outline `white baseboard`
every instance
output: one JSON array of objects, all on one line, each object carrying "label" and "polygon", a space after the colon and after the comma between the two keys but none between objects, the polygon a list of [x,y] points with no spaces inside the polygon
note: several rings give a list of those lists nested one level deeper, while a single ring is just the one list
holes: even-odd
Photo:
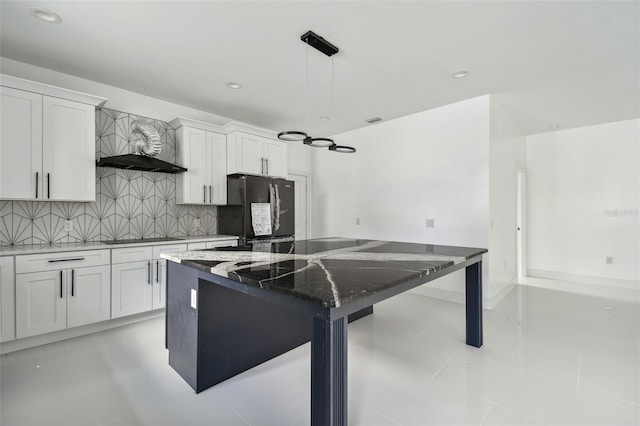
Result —
[{"label": "white baseboard", "polygon": [[590,284],[616,288],[631,289],[640,290],[640,281],[618,279],[614,278],[582,275],[562,272],[533,269],[527,269],[527,278],[538,278],[550,280],[566,282]]},{"label": "white baseboard", "polygon": [[[424,285],[408,291],[411,293],[417,294],[422,296],[434,298],[460,304],[465,304],[465,295],[461,292],[439,288],[431,287]],[[511,282],[505,286],[498,292],[490,296],[483,296],[483,309],[491,310],[505,297],[513,290],[515,289],[517,283]]]},{"label": "white baseboard", "polygon": [[78,327],[62,330],[55,332],[4,342],[0,344],[0,354],[5,354],[42,345],[95,333],[123,326],[158,317],[164,316],[165,309],[160,309],[139,314],[124,317]]},{"label": "white baseboard", "polygon": [[635,288],[619,287],[608,285],[595,284],[571,281],[533,277],[525,277],[519,281],[519,284],[529,286],[544,288],[583,295],[629,302],[640,303],[640,286]]}]

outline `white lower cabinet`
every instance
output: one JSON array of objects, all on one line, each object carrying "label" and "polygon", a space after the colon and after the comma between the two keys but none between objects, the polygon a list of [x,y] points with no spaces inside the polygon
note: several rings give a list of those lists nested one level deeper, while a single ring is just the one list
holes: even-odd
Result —
[{"label": "white lower cabinet", "polygon": [[213,248],[218,247],[234,247],[238,245],[238,239],[232,240],[221,240],[207,241],[203,241],[188,243],[188,250],[197,250]]},{"label": "white lower cabinet", "polygon": [[170,245],[125,248],[112,250],[112,317],[114,318],[143,312],[155,309],[164,308],[166,303],[166,261],[160,258],[160,254],[187,250],[187,244],[176,244]]},{"label": "white lower cabinet", "polygon": [[4,256],[0,258],[0,342],[10,341],[15,339],[15,282],[14,256]]},{"label": "white lower cabinet", "polygon": [[[16,338],[23,338],[110,319],[110,271],[108,263],[93,266],[92,263],[100,262],[95,255],[101,251],[90,252],[85,258],[83,252],[66,253],[63,255],[37,255],[16,257],[16,277],[15,281],[16,297]],[[108,250],[104,250],[99,258],[108,262]],[[31,272],[32,267],[39,264],[43,270]],[[88,265],[79,267],[84,263]]]}]

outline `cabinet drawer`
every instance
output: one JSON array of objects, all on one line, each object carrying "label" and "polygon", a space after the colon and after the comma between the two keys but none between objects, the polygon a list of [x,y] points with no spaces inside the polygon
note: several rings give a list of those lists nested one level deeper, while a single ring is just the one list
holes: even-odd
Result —
[{"label": "cabinet drawer", "polygon": [[152,260],[153,250],[151,246],[142,246],[138,247],[134,247],[117,249],[112,249],[112,263],[114,264],[141,261],[148,261]]},{"label": "cabinet drawer", "polygon": [[218,240],[216,241],[212,241],[206,242],[206,248],[225,247],[234,247],[238,245],[238,244],[237,240]]},{"label": "cabinet drawer", "polygon": [[161,253],[169,253],[181,251],[187,251],[187,244],[176,244],[172,245],[154,246],[153,249],[153,259],[159,259]]},{"label": "cabinet drawer", "polygon": [[90,251],[67,252],[61,253],[52,253],[32,255],[16,256],[16,274],[42,271],[46,271],[64,269],[72,269],[91,266],[110,265],[110,255],[109,250],[92,250]]},{"label": "cabinet drawer", "polygon": [[188,250],[197,250],[206,249],[206,242],[197,242],[193,243],[188,243]]}]

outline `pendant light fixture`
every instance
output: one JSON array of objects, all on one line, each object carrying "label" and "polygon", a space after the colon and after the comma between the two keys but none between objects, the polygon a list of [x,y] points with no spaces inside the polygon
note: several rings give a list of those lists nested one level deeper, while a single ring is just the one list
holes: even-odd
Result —
[{"label": "pendant light fixture", "polygon": [[[333,139],[323,137],[315,138],[302,131],[294,130],[296,131],[283,131],[278,134],[278,139],[286,141],[303,141],[304,144],[312,147],[327,148],[333,152],[352,153],[356,151],[355,148],[336,145]],[[339,52],[338,48],[320,36],[311,31],[308,31],[301,36],[301,40],[332,59],[331,91],[332,95],[332,110],[334,102],[334,83],[333,60],[332,56]],[[308,128],[309,80],[309,68],[308,49],[307,47],[306,64],[306,80],[307,98],[306,124]]]}]

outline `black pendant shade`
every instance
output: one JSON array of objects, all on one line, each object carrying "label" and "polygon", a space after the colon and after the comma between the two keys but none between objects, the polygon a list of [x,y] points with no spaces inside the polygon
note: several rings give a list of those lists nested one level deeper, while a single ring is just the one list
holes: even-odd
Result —
[{"label": "black pendant shade", "polygon": [[[356,151],[355,148],[344,146],[337,146],[331,138],[315,138],[302,131],[283,131],[278,134],[278,139],[285,141],[303,141],[304,144],[312,147],[325,148],[329,148],[331,151],[345,153],[352,153]],[[305,43],[319,51],[325,55],[331,57],[340,51],[337,47],[312,31],[308,31],[301,36],[301,40]],[[307,91],[308,89],[308,55],[307,53]],[[333,92],[333,62],[332,64],[332,94]],[[308,124],[308,114],[307,116],[307,126]]]}]

